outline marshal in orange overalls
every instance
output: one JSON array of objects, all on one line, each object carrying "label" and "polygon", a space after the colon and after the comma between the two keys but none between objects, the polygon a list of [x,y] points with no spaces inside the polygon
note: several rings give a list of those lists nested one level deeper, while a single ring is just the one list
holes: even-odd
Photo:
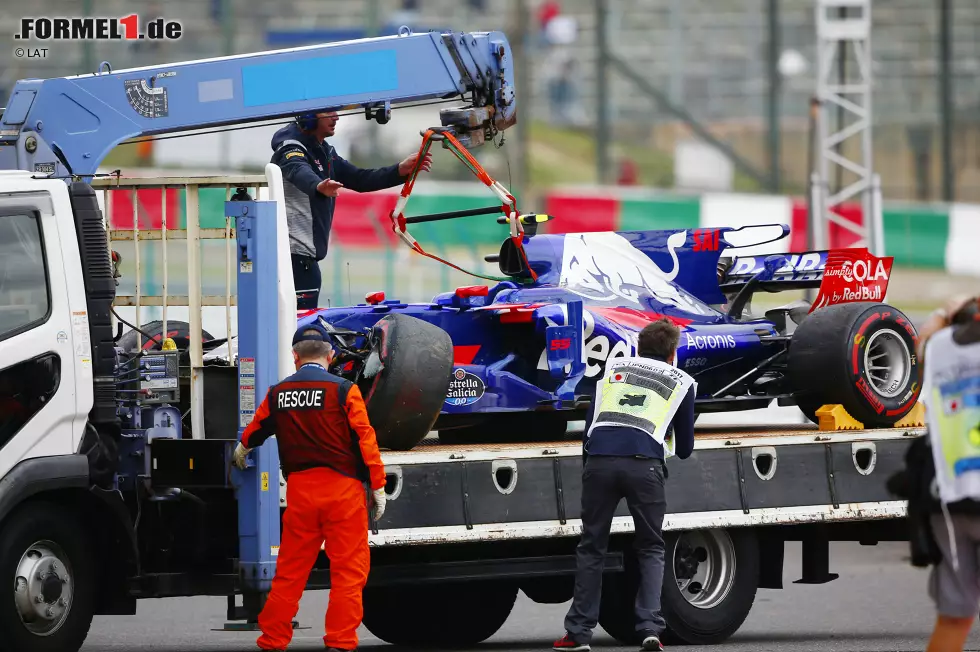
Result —
[{"label": "marshal in orange overalls", "polygon": [[[270,593],[258,620],[262,634],[256,644],[263,650],[285,650],[293,635],[292,621],[322,543],[329,560],[331,589],[325,619],[324,646],[341,650],[355,650],[358,643],[356,631],[363,618],[362,590],[367,581],[370,564],[367,511],[368,503],[364,481],[375,491],[385,487],[385,474],[374,430],[370,424],[362,396],[356,384],[329,373],[323,365],[297,360],[298,371],[270,389],[242,436],[242,447],[248,451],[275,434],[283,473],[287,478],[287,507],[284,514],[280,551]],[[294,341],[314,337],[297,335]]]}]

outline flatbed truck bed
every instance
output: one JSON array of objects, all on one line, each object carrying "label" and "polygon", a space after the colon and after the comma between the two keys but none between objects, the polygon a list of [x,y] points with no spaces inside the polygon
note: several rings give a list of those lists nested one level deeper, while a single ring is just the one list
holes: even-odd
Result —
[{"label": "flatbed truck bed", "polygon": [[[815,425],[792,426],[701,427],[696,430],[694,454],[687,460],[669,459],[667,487],[668,514],[665,529],[719,525],[731,527],[761,524],[791,524],[814,519],[832,521],[903,516],[905,504],[887,493],[885,479],[902,468],[909,439],[923,433],[919,427],[852,431],[822,431]],[[549,442],[445,445],[432,436],[410,452],[383,451],[392,497],[383,528],[371,534],[372,545],[388,546],[406,543],[465,541],[480,537],[517,538],[578,533],[582,454],[581,432],[571,431],[565,439]],[[624,503],[617,512],[613,531],[631,527]],[[435,505],[428,483],[436,481],[444,489]]]}]

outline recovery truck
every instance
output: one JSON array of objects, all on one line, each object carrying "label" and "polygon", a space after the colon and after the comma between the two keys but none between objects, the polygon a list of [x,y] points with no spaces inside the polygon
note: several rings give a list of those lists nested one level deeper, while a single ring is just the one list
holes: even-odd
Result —
[{"label": "recovery truck", "polygon": [[[141,598],[208,595],[227,599],[228,628],[253,629],[275,571],[285,490],[274,445],[255,450],[244,472],[230,464],[235,442],[269,385],[290,372],[289,344],[297,313],[289,265],[281,172],[270,164],[263,175],[204,178],[123,179],[97,176],[98,164],[113,147],[127,139],[281,118],[329,107],[354,107],[384,124],[393,104],[463,97],[468,103],[441,111],[441,128],[469,147],[478,145],[516,122],[511,50],[503,33],[402,33],[396,36],[119,71],[103,64],[96,74],[18,82],[0,120],[0,517],[0,573],[9,589],[0,598],[0,647],[7,652],[75,652],[83,645],[94,615],[133,615]],[[395,644],[470,646],[490,637],[505,623],[520,592],[536,603],[562,603],[572,596],[581,488],[582,444],[573,437],[563,441],[488,445],[443,445],[427,440],[410,451],[384,452],[389,506],[381,522],[368,521],[373,566],[364,595],[364,625],[377,637]],[[782,588],[785,541],[802,541],[803,583],[830,582],[828,541],[904,540],[904,504],[888,495],[884,479],[901,466],[909,439],[920,434],[921,416],[890,429],[778,428],[699,430],[694,456],[669,466],[664,605],[669,640],[712,644],[730,637],[747,617],[758,588]],[[188,296],[169,296],[166,276],[159,296],[117,295],[111,241],[140,241],[187,242]],[[637,576],[630,514],[621,505],[614,518],[605,568],[599,624],[616,639],[630,643]],[[187,229],[141,230],[113,231],[99,206],[98,192],[133,192],[141,188],[181,189],[186,193]],[[238,353],[223,364],[207,364],[203,350],[221,343],[202,337],[202,308],[236,305]],[[225,241],[228,266],[225,296],[203,296],[200,284],[200,241],[209,237]],[[210,187],[226,188],[225,229],[199,227],[199,190]],[[167,336],[167,305],[188,305],[190,318],[186,348]],[[141,304],[165,307],[161,335],[148,334],[138,318]],[[208,381],[214,374],[238,378],[238,397],[212,396]],[[322,554],[310,576],[309,589],[330,588],[330,565]],[[207,409],[224,400],[238,401],[238,420],[222,420]],[[136,321],[125,336],[115,306],[137,306]]]}]

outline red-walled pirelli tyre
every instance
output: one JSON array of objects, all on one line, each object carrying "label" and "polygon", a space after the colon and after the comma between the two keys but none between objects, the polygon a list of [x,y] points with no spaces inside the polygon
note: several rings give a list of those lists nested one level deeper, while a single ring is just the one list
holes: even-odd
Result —
[{"label": "red-walled pirelli tyre", "polygon": [[421,441],[431,430],[440,412],[449,389],[453,367],[453,345],[448,333],[434,325],[414,317],[398,314],[389,314],[378,321],[372,332],[372,352],[366,364],[364,377],[360,385],[372,426],[375,430],[380,447],[395,450],[409,450]]},{"label": "red-walled pirelli tyre", "polygon": [[848,414],[868,427],[888,427],[900,420],[913,408],[918,399],[920,389],[919,366],[915,351],[917,334],[910,320],[900,311],[886,304],[861,302],[834,305],[814,311],[794,332],[788,355],[788,373],[799,407],[811,421],[818,422],[816,411],[824,404],[842,404]]}]

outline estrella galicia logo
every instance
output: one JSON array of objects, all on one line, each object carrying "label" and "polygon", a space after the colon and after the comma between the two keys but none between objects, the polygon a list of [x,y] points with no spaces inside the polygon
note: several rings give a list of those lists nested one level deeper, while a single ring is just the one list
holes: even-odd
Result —
[{"label": "estrella galicia logo", "polygon": [[461,368],[459,368],[454,371],[445,402],[447,404],[453,406],[464,406],[474,404],[482,398],[485,392],[485,384],[479,377]]}]

